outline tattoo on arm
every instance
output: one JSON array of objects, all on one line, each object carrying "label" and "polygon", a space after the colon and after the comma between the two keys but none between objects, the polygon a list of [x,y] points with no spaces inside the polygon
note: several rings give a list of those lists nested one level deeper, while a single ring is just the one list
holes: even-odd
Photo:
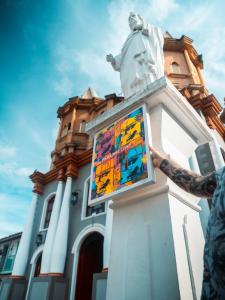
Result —
[{"label": "tattoo on arm", "polygon": [[171,162],[166,159],[164,159],[160,165],[160,169],[175,183],[181,188],[188,192],[200,197],[202,197],[211,198],[217,185],[216,180],[214,173],[212,173],[206,176],[203,176],[195,174],[190,171],[174,166]]}]

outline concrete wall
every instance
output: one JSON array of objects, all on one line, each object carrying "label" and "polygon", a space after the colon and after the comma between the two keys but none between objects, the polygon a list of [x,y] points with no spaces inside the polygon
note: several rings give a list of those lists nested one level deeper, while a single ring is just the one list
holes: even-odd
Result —
[{"label": "concrete wall", "polygon": [[166,193],[157,195],[144,199],[139,199],[134,203],[129,203],[129,205],[116,207],[114,209],[114,215],[112,237],[111,246],[112,244],[108,278],[107,295],[107,300],[135,300],[140,299],[144,300],[151,299],[169,299],[174,300],[179,299],[179,291],[174,251],[174,245],[172,237],[172,229],[169,209],[168,196]]}]

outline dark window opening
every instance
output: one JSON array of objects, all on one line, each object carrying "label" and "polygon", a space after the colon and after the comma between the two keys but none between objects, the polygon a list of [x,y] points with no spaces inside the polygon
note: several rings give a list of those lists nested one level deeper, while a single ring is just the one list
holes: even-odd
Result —
[{"label": "dark window opening", "polygon": [[105,212],[105,203],[101,203],[101,204],[96,205],[92,207],[91,207],[87,205],[86,215],[87,217],[93,215],[93,214],[97,214]]},{"label": "dark window opening", "polygon": [[88,217],[94,214],[104,213],[105,211],[105,202],[104,202],[100,204],[98,204],[92,207],[88,205],[88,199],[90,188],[90,177],[86,182],[86,187],[85,187],[87,192],[86,193],[87,196],[86,199],[83,200],[86,201],[87,204],[86,209],[86,217]]},{"label": "dark window opening", "polygon": [[48,202],[47,208],[46,211],[44,226],[44,229],[48,228],[51,216],[54,203],[55,195],[49,199]]},{"label": "dark window opening", "polygon": [[4,270],[3,269],[5,262],[9,246],[10,245],[4,245],[2,250],[1,251],[0,266],[0,272]]},{"label": "dark window opening", "polygon": [[38,259],[37,259],[34,273],[34,277],[39,277],[41,269],[42,254],[40,255],[39,255]]},{"label": "dark window opening", "polygon": [[80,127],[79,131],[82,133],[85,132],[86,121],[85,120],[82,120],[81,124],[80,122]]},{"label": "dark window opening", "polygon": [[171,65],[172,73],[179,74],[181,73],[179,64],[175,62],[174,61]]}]

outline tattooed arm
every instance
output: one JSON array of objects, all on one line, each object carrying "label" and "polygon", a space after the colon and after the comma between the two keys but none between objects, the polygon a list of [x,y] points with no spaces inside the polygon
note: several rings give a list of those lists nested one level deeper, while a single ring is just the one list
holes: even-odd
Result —
[{"label": "tattooed arm", "polygon": [[216,187],[216,179],[214,173],[212,173],[206,176],[202,176],[192,172],[184,169],[172,162],[167,159],[151,147],[149,147],[152,154],[153,162],[154,166],[159,168],[175,183],[181,188],[188,192],[200,197],[211,198]]},{"label": "tattooed arm", "polygon": [[216,179],[214,173],[212,173],[206,176],[202,176],[181,168],[182,167],[175,167],[177,166],[165,158],[161,163],[160,165],[160,169],[175,183],[181,188],[188,192],[200,197],[202,197],[211,198],[216,187]]}]

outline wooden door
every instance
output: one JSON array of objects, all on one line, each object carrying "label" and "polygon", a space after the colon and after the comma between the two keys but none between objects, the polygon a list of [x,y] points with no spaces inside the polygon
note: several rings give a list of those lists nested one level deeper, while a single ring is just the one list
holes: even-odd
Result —
[{"label": "wooden door", "polygon": [[77,275],[76,291],[75,296],[75,300],[91,300],[92,293],[92,289],[93,273],[98,273],[102,271],[103,265],[103,236],[97,232],[93,233],[86,238],[81,246],[79,256]]}]

